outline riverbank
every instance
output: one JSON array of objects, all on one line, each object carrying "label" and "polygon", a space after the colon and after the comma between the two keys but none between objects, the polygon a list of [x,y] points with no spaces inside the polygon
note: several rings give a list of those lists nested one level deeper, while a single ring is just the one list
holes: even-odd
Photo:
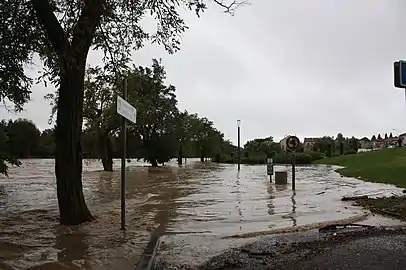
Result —
[{"label": "riverbank", "polygon": [[[365,181],[379,183],[391,184],[402,188],[406,188],[406,147],[386,149],[343,156],[327,158],[316,161],[319,164],[327,164],[343,166],[344,168],[338,169],[337,172],[344,176],[357,178]],[[371,198],[359,200],[354,204],[365,207],[373,212],[388,216],[395,217],[402,220],[406,220],[406,196],[392,196],[394,197]]]}]

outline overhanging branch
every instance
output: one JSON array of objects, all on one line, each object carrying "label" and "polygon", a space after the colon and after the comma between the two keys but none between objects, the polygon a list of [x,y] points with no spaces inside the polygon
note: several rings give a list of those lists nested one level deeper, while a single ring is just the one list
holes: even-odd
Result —
[{"label": "overhanging branch", "polygon": [[106,0],[88,0],[85,5],[79,17],[79,19],[73,30],[73,36],[71,44],[73,46],[76,53],[83,54],[83,53],[87,54],[92,42],[95,31],[101,20],[101,17],[104,11],[105,5]]},{"label": "overhanging branch", "polygon": [[30,0],[36,13],[38,19],[40,23],[43,27],[50,41],[53,48],[60,58],[62,56],[65,50],[69,46],[69,42],[62,27],[59,22],[54,13],[53,8],[48,0]]}]

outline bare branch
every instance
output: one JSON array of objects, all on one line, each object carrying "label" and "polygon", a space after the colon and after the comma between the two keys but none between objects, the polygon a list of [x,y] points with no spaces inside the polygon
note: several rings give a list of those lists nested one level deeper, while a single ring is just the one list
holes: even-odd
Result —
[{"label": "bare branch", "polygon": [[252,3],[248,0],[235,0],[228,4],[227,5],[225,0],[213,0],[214,3],[225,9],[224,13],[230,13],[228,14],[234,15],[236,9],[242,6],[246,5],[250,5]]}]

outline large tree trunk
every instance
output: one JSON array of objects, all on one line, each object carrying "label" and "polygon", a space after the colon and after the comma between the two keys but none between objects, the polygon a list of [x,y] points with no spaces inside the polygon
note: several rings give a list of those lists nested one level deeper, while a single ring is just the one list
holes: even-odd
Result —
[{"label": "large tree trunk", "polygon": [[72,29],[72,38],[69,39],[54,13],[54,9],[49,0],[31,0],[34,9],[40,24],[43,28],[53,52],[58,56],[60,79],[60,86],[57,107],[57,118],[55,132],[56,149],[55,154],[55,170],[57,182],[57,193],[60,212],[60,223],[67,225],[74,225],[94,219],[88,209],[84,199],[82,185],[82,159],[81,142],[84,82],[84,74],[88,52],[91,46],[96,29],[100,22],[105,6],[105,0],[85,0],[77,22]]},{"label": "large tree trunk", "polygon": [[57,191],[60,214],[60,220],[61,224],[70,225],[76,225],[94,219],[89,211],[84,199],[82,184],[82,154],[80,141],[82,128],[83,95],[84,85],[84,74],[79,67],[69,70],[65,70],[61,79],[58,102],[57,118],[55,132],[56,145],[55,158],[55,168],[57,183]]},{"label": "large tree trunk", "polygon": [[99,135],[100,153],[104,171],[107,171],[112,172],[113,170],[113,153],[112,144],[110,138],[108,134],[108,131],[99,131]]}]

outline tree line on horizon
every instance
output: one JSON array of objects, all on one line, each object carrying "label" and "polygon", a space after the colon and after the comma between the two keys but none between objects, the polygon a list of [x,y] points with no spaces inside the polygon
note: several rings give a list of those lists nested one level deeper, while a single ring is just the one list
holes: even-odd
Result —
[{"label": "tree line on horizon", "polygon": [[[137,120],[135,124],[128,122],[127,133],[127,157],[142,159],[154,166],[167,162],[176,156],[180,165],[184,157],[198,157],[202,161],[220,154],[228,154],[237,150],[229,140],[224,140],[224,134],[215,128],[212,121],[197,114],[192,114],[187,111],[181,111],[177,108],[176,89],[173,85],[165,85],[165,69],[158,61],[154,59],[151,67],[133,67],[127,74],[127,101],[137,108]],[[105,171],[113,171],[113,158],[122,157],[121,124],[121,118],[116,111],[116,98],[122,89],[116,86],[113,74],[106,73],[100,68],[88,68],[85,79],[84,108],[83,112],[84,128],[81,138],[81,145],[84,158],[96,158],[101,159]],[[20,158],[47,158],[54,157],[56,148],[54,127],[40,132],[33,122],[25,119],[16,119],[18,120],[0,121],[0,128],[2,151],[10,156],[10,160],[16,160]],[[53,107],[52,113],[56,113],[56,94],[50,94],[45,97],[50,100]]]},{"label": "tree line on horizon", "polygon": [[[297,164],[310,164],[314,161],[326,157],[330,157],[340,155],[345,155],[357,153],[360,146],[359,140],[354,137],[346,138],[340,133],[335,138],[331,136],[325,136],[318,138],[316,138],[310,149],[303,144],[302,143],[295,152],[295,159]],[[286,164],[292,162],[292,152],[286,151],[283,150],[280,143],[275,141],[272,135],[264,138],[259,138],[247,141],[242,150],[241,162],[245,164],[265,164],[268,157],[273,158],[273,162],[277,164]],[[212,161],[228,163],[235,163],[239,160],[233,152],[230,156],[219,156]]]}]

